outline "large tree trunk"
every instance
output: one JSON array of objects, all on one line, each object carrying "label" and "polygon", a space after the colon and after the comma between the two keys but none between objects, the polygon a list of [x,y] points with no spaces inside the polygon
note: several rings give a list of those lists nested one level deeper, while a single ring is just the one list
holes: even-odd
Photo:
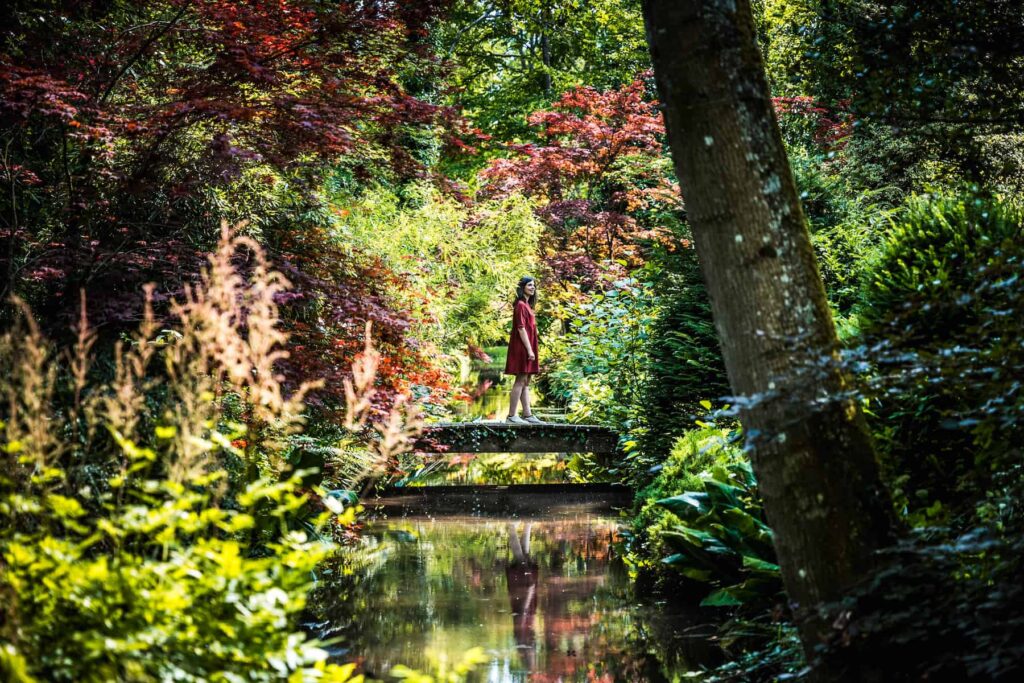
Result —
[{"label": "large tree trunk", "polygon": [[756,41],[749,0],[644,0],[644,15],[671,148],[708,291],[733,393],[753,399],[741,413],[768,518],[772,526],[786,590],[795,607],[803,643],[811,659],[811,647],[828,635],[830,621],[816,608],[837,598],[875,565],[874,551],[890,543],[895,524],[889,497],[881,483],[871,439],[855,402],[841,398],[846,377],[832,365],[817,363],[817,372],[806,372],[807,363],[834,358],[838,342],[795,186],[776,121]]}]

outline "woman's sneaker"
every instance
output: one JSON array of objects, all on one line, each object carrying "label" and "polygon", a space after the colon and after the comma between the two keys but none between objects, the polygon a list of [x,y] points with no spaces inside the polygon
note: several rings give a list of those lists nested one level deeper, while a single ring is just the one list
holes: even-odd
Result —
[{"label": "woman's sneaker", "polygon": [[535,415],[531,414],[529,417],[523,418],[524,422],[531,424],[548,424],[542,420]]},{"label": "woman's sneaker", "polygon": [[509,415],[506,420],[506,423],[515,424],[530,424],[527,420],[520,417],[516,415]]}]

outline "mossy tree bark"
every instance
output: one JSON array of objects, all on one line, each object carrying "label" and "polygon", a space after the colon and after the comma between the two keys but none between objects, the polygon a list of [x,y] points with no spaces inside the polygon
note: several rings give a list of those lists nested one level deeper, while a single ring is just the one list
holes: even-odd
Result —
[{"label": "mossy tree bark", "polygon": [[[818,608],[840,597],[847,588],[869,573],[876,561],[874,551],[890,543],[896,525],[888,493],[882,485],[870,435],[855,402],[843,397],[847,377],[833,364],[819,362],[836,357],[838,341],[792,175],[776,121],[755,36],[749,0],[644,0],[644,16],[673,157],[682,188],[733,393],[748,398],[741,413],[767,514],[772,525],[786,589],[794,606],[809,661],[813,647],[829,634],[831,620]],[[818,671],[824,679],[857,677],[852,671]]]}]

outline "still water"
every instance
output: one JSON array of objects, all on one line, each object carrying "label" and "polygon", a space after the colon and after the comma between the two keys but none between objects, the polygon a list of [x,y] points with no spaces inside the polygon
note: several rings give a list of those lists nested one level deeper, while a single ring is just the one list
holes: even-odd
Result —
[{"label": "still water", "polygon": [[700,629],[659,605],[641,605],[632,597],[627,572],[618,555],[618,520],[593,502],[574,502],[561,495],[562,501],[528,517],[428,516],[406,513],[373,522],[367,530],[367,542],[377,549],[377,559],[357,569],[358,579],[350,622],[359,626],[347,637],[345,660],[358,662],[362,671],[374,679],[393,680],[388,674],[398,664],[435,674],[443,662],[456,663],[469,648],[482,647],[487,659],[469,679],[496,683],[530,681],[674,681],[682,671],[714,657]]},{"label": "still water", "polygon": [[[453,668],[471,648],[482,648],[486,660],[467,679],[489,683],[552,682],[652,682],[692,680],[690,673],[721,659],[708,637],[714,630],[697,615],[676,613],[668,604],[637,601],[622,558],[617,507],[629,506],[629,493],[595,492],[602,485],[550,485],[568,480],[565,455],[480,454],[448,457],[412,475],[403,494],[366,504],[374,510],[355,554],[322,570],[320,586],[311,597],[311,631],[322,638],[340,643],[333,652],[338,662],[355,662],[368,678],[393,682],[396,667],[408,667],[432,676]],[[504,419],[511,379],[501,376],[504,349],[490,350],[493,362],[475,364],[465,382],[469,400],[456,409],[455,420]],[[564,420],[536,394],[537,413],[550,420]],[[533,486],[451,486],[451,484],[537,484]],[[443,487],[415,488],[427,484],[447,484]]]}]

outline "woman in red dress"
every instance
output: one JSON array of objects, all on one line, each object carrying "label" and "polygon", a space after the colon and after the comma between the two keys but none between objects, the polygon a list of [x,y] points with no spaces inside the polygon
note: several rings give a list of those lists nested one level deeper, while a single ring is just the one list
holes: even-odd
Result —
[{"label": "woman in red dress", "polygon": [[[513,324],[509,342],[506,364],[504,372],[515,376],[510,399],[510,407],[507,422],[517,424],[544,424],[541,420],[532,414],[530,402],[529,387],[531,376],[539,372],[538,353],[538,339],[536,323],[533,308],[536,302],[536,281],[530,277],[523,277],[517,287],[513,313]],[[522,416],[517,415],[517,408],[520,404],[522,408]]]}]

